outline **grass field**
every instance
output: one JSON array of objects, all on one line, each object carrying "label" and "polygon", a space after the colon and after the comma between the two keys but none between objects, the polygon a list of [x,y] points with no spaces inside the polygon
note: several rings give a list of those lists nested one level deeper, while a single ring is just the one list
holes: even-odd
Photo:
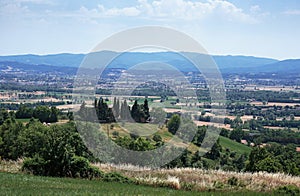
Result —
[{"label": "grass field", "polygon": [[234,141],[228,138],[221,136],[219,136],[220,141],[220,145],[224,148],[228,148],[231,151],[238,152],[236,153],[242,154],[247,153],[245,154],[250,154],[251,150],[251,148],[245,145]]},{"label": "grass field", "polygon": [[23,119],[16,119],[17,122],[28,123],[30,120],[30,118],[27,118]]},{"label": "grass field", "polygon": [[[67,178],[58,178],[44,177],[21,174],[13,174],[0,172],[0,195],[200,195],[200,192],[184,191],[176,190],[168,188],[155,187],[145,186],[143,185],[127,184],[112,182],[104,182],[96,180],[71,179]],[[221,192],[201,192],[201,195],[241,195],[239,194],[248,195],[267,195],[265,194],[260,194],[249,192],[226,192],[221,194]]]},{"label": "grass field", "polygon": [[59,178],[43,177],[19,174],[0,173],[0,179],[1,183],[0,190],[0,195],[97,195],[141,195],[146,193],[150,195],[156,195],[161,194],[170,195],[168,194],[177,195],[193,195],[192,192],[179,191],[171,189],[163,188],[154,188],[147,186],[143,186],[130,184],[126,184],[111,182],[105,182],[94,180],[73,179],[65,178]]}]

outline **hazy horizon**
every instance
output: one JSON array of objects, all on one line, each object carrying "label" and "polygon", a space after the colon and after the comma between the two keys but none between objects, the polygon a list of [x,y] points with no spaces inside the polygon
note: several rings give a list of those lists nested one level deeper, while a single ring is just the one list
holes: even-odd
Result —
[{"label": "hazy horizon", "polygon": [[0,22],[1,28],[0,45],[0,55],[37,54],[78,53],[88,53],[99,43],[113,34],[130,28],[150,25],[168,27],[185,33],[199,42],[210,54],[221,55],[239,55],[263,57],[282,60],[300,58],[300,36],[300,4],[298,0],[274,1],[247,0],[243,1],[233,0],[203,0],[199,1],[191,0],[154,0],[100,1],[94,0],[82,2],[77,0],[68,1],[48,0],[2,0],[0,4]]},{"label": "hazy horizon", "polygon": [[[85,55],[89,54],[89,52],[83,53],[85,52],[72,53],[74,52],[61,52],[59,53],[28,53],[10,54],[3,54],[5,55],[0,54],[1,57],[8,56],[20,56],[33,55],[40,56],[57,55],[67,54],[80,55]],[[261,56],[250,55],[242,54],[209,54],[207,55],[214,56],[234,56],[239,57],[237,56],[246,57],[264,58],[277,60],[279,61],[286,60],[300,59],[300,58],[294,58],[280,59],[271,57]],[[134,51],[131,53],[150,53],[148,54],[155,53],[172,52],[174,51]],[[190,52],[188,51],[181,51],[178,53],[185,52]],[[119,52],[117,51],[108,51],[111,52]]]}]

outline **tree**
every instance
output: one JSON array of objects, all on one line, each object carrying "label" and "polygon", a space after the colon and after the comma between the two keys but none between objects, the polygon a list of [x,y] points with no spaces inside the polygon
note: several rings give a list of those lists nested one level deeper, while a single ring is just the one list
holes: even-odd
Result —
[{"label": "tree", "polygon": [[261,148],[257,147],[253,149],[250,154],[248,163],[246,165],[246,171],[250,171],[252,172],[259,171],[259,169],[258,165],[259,161],[265,159],[269,154],[265,148]]},{"label": "tree", "polygon": [[260,171],[265,171],[270,173],[274,173],[282,171],[282,166],[279,162],[279,161],[274,157],[269,156],[264,159],[259,161],[258,160],[257,166],[257,170]]},{"label": "tree", "polygon": [[124,101],[121,105],[121,109],[120,116],[122,120],[127,121],[131,119],[130,116],[130,105],[129,107],[126,100],[124,100]]},{"label": "tree", "polygon": [[210,153],[209,151],[206,155],[206,157],[210,159],[215,160],[221,157],[221,153],[222,149],[221,145],[219,143],[219,138],[212,147],[210,151]]},{"label": "tree", "polygon": [[137,102],[137,101],[136,99],[132,107],[131,112],[131,116],[134,120],[136,122],[140,122],[140,117],[139,106]]},{"label": "tree", "polygon": [[31,118],[33,115],[33,109],[31,108],[29,108],[22,104],[20,104],[20,106],[16,113],[16,118]]},{"label": "tree", "polygon": [[56,107],[51,107],[51,113],[49,118],[49,122],[57,122],[58,121],[58,117],[59,111]]},{"label": "tree", "polygon": [[47,122],[48,124],[49,120],[49,119],[51,112],[49,108],[50,107],[44,106],[39,106],[35,108],[33,115],[33,117],[38,119],[42,122]]},{"label": "tree", "polygon": [[241,140],[244,136],[244,131],[239,128],[237,128],[233,130],[230,135],[230,139],[234,140],[238,142],[242,141]]},{"label": "tree", "polygon": [[108,115],[108,107],[106,103],[104,102],[103,98],[100,98],[99,102],[98,100],[98,105],[97,107],[98,111],[98,115],[97,115],[99,120],[102,121],[107,121],[108,117],[107,119]]},{"label": "tree", "polygon": [[231,128],[236,128],[240,126],[243,122],[239,116],[237,116],[231,123]]},{"label": "tree", "polygon": [[[83,102],[80,107],[79,111],[77,113],[82,120],[88,121],[92,120],[89,118],[91,117],[91,113],[89,109],[92,109],[87,107],[86,108],[86,104],[87,103]],[[96,113],[98,116],[97,110]]]},{"label": "tree", "polygon": [[0,125],[2,125],[5,121],[6,120],[9,118],[9,113],[6,111],[8,110],[2,109],[0,111]]},{"label": "tree", "polygon": [[146,115],[143,117],[147,120],[150,116],[149,110],[148,101],[146,98],[144,101],[143,108],[144,115]]},{"label": "tree", "polygon": [[168,131],[174,135],[175,135],[180,126],[180,119],[179,115],[176,114],[172,116],[167,125],[168,129]]},{"label": "tree", "polygon": [[40,120],[40,122],[44,122],[48,123],[57,122],[58,120],[58,115],[59,111],[56,107],[52,107],[50,108],[47,106],[38,106],[34,109],[33,113],[33,117],[36,118]]},{"label": "tree", "polygon": [[247,160],[247,155],[243,154],[241,155],[240,155],[238,159],[234,161],[236,167],[238,171],[242,171],[240,170],[244,169],[246,160]]},{"label": "tree", "polygon": [[150,111],[151,120],[150,122],[157,124],[159,124],[160,127],[164,124],[166,116],[167,115],[165,111],[161,108],[152,108],[151,113]]},{"label": "tree", "polygon": [[119,99],[118,100],[115,96],[114,98],[113,105],[112,111],[113,110],[114,117],[117,119],[118,118],[120,114],[120,110]]}]

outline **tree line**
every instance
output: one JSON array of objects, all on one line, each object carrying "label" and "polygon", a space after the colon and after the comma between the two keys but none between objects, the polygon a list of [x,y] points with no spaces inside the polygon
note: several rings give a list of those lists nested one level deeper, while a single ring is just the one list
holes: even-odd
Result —
[{"label": "tree line", "polygon": [[[83,120],[92,121],[97,120],[100,122],[110,123],[115,122],[118,120],[130,122],[133,122],[144,123],[148,121],[150,117],[150,112],[147,99],[144,100],[143,104],[138,104],[137,100],[135,100],[133,105],[130,107],[125,99],[122,103],[119,99],[115,98],[114,97],[113,106],[110,108],[106,102],[103,98],[98,99],[100,100],[96,99],[94,101],[93,107],[87,107],[85,102],[82,103],[78,112],[78,116]],[[96,115],[97,119],[92,118]]]}]

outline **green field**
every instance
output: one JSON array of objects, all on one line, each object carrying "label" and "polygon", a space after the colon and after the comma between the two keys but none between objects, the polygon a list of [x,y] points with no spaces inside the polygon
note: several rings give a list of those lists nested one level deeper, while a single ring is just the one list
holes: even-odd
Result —
[{"label": "green field", "polygon": [[243,144],[237,142],[225,137],[221,136],[219,137],[220,143],[220,145],[224,148],[226,149],[227,148],[231,151],[238,152],[236,153],[243,154],[250,154],[251,150],[251,148]]},{"label": "green field", "polygon": [[124,127],[127,131],[129,133],[136,133],[137,135],[144,136],[150,136],[157,132],[158,130],[158,126],[156,124],[144,123],[124,123]]},{"label": "green field", "polygon": [[4,173],[0,172],[0,195],[266,195],[268,194],[249,192],[199,192],[183,191],[166,188],[154,187],[139,185],[129,184],[125,184],[113,182],[104,182],[97,180],[69,179],[71,178],[60,178],[44,177],[21,174],[16,174]]},{"label": "green field", "polygon": [[27,118],[23,119],[16,119],[17,122],[28,123],[29,122],[31,118]]}]

